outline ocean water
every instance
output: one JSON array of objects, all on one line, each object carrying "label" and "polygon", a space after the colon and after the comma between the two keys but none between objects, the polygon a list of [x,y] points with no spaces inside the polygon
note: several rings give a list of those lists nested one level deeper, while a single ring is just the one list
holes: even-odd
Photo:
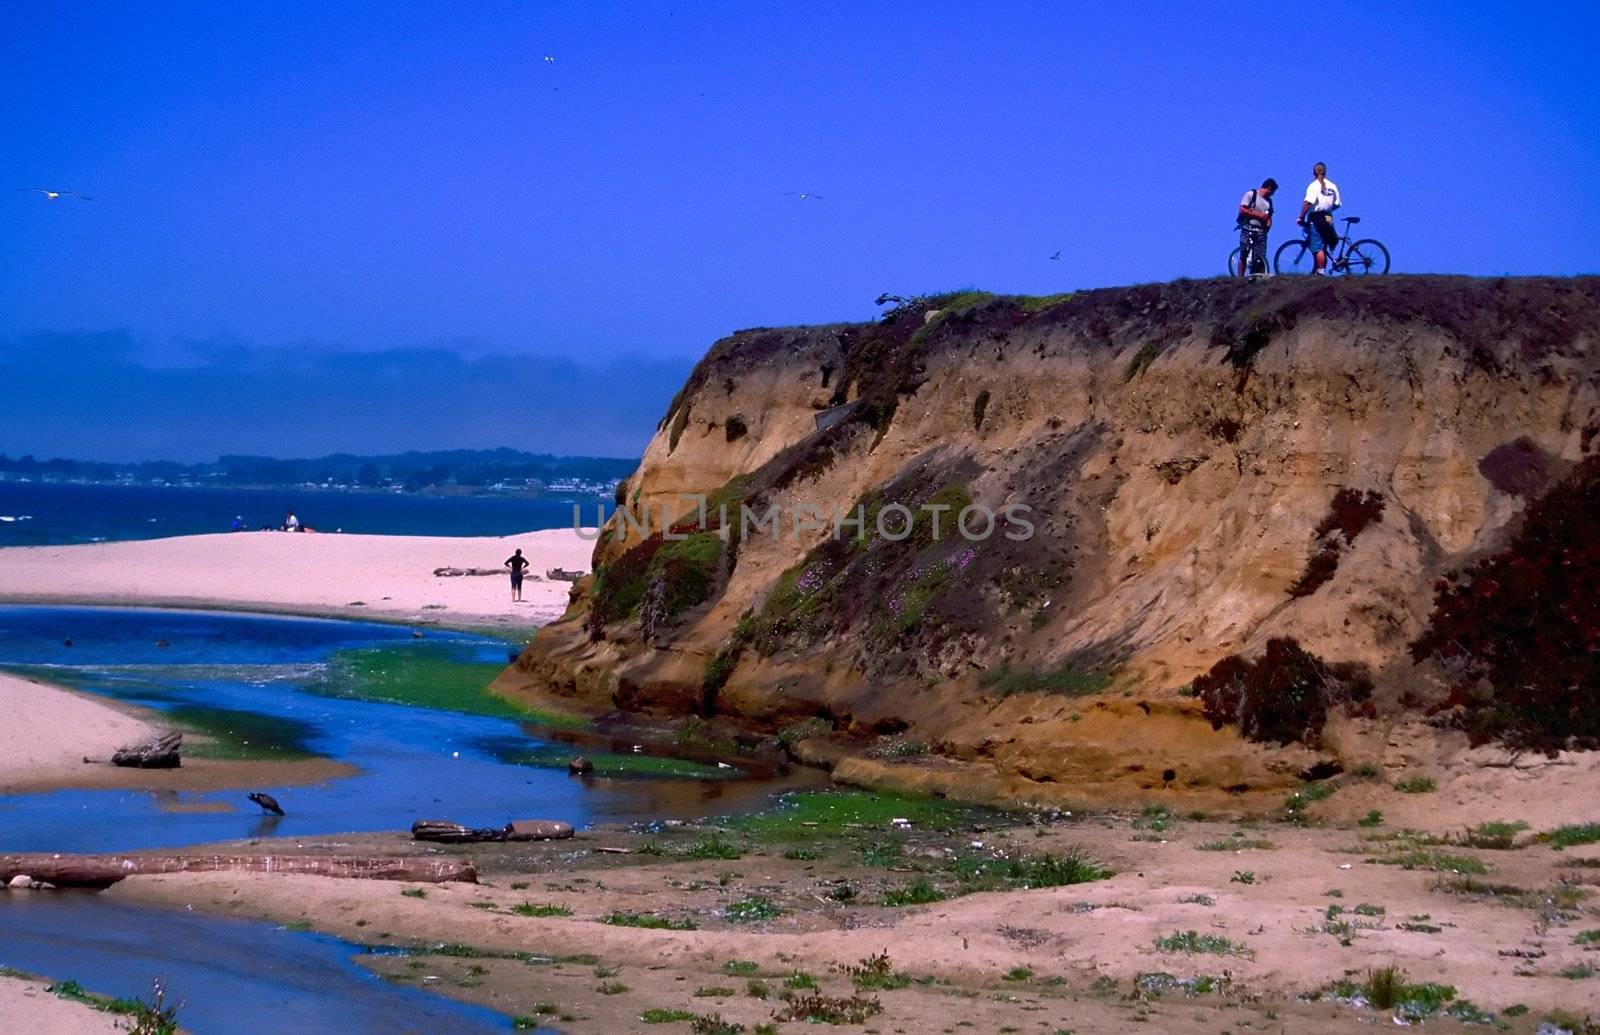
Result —
[{"label": "ocean water", "polygon": [[500,536],[542,529],[573,527],[573,503],[581,504],[584,526],[594,526],[599,500],[575,497],[524,499],[330,491],[53,484],[0,481],[0,547],[146,539],[228,531],[236,515],[243,518],[247,528],[277,527],[291,509],[308,526],[317,530],[372,534],[460,536]]}]

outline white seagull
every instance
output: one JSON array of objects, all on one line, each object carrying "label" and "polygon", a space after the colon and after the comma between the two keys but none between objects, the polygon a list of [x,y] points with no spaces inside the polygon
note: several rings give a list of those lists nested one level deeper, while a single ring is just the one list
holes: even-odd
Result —
[{"label": "white seagull", "polygon": [[817,194],[802,192],[784,192],[785,196],[789,196],[794,197],[800,200],[822,200],[822,196]]},{"label": "white seagull", "polygon": [[19,192],[34,192],[43,194],[49,200],[57,200],[64,197],[76,198],[85,201],[93,201],[92,197],[69,191],[58,191],[43,187],[27,187],[25,188],[15,188]]}]

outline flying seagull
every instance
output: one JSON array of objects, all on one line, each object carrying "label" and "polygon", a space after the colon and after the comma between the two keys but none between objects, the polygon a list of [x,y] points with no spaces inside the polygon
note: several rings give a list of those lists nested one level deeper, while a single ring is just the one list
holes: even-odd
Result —
[{"label": "flying seagull", "polygon": [[784,192],[786,196],[791,196],[801,200],[822,200],[822,196],[811,193],[801,192]]},{"label": "flying seagull", "polygon": [[555,59],[553,55],[546,54],[543,58],[544,62],[550,64],[555,63]]},{"label": "flying seagull", "polygon": [[64,197],[75,198],[85,201],[93,201],[92,197],[69,191],[58,191],[43,187],[27,187],[25,188],[16,188],[16,192],[34,192],[43,194],[49,200],[57,200]]},{"label": "flying seagull", "polygon": [[1061,251],[1058,250],[1048,258],[1051,260],[1058,261],[1061,259]]},{"label": "flying seagull", "polygon": [[248,799],[260,806],[264,813],[271,813],[278,816],[284,816],[284,811],[278,802],[272,797],[262,792],[253,792],[248,795]]}]

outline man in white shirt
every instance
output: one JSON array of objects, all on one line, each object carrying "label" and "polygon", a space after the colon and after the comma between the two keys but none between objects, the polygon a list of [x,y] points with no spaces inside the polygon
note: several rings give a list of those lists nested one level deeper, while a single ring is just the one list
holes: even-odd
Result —
[{"label": "man in white shirt", "polygon": [[1326,177],[1326,165],[1318,161],[1313,168],[1314,179],[1307,187],[1297,225],[1306,226],[1309,217],[1311,230],[1314,235],[1313,244],[1321,243],[1322,247],[1314,255],[1314,273],[1324,275],[1328,251],[1337,247],[1339,238],[1335,228],[1332,213],[1341,206],[1342,200],[1337,186]]}]

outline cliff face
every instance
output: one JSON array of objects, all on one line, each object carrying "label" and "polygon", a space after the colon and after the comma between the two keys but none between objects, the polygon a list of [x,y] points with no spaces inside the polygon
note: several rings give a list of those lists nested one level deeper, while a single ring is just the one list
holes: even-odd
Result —
[{"label": "cliff face", "polygon": [[[595,571],[564,621],[543,629],[503,684],[607,708],[728,714],[771,729],[810,715],[856,731],[908,732],[959,765],[945,782],[979,781],[995,793],[1031,794],[1054,785],[1276,787],[1314,761],[1379,743],[1398,699],[1427,680],[1406,649],[1426,631],[1438,576],[1503,543],[1520,514],[1592,449],[1600,413],[1600,279],[1387,278],[1180,282],[1041,299],[959,296],[907,304],[877,323],[741,332],[716,344],[684,385],[622,495],[655,526],[597,543]],[[1254,744],[1205,720],[1187,686],[1227,655],[1253,656],[1284,636],[1325,662],[1358,665],[1380,688],[1366,720],[1336,723],[1317,749]],[[848,512],[865,506],[869,535],[792,527],[799,507]],[[992,535],[972,542],[950,527],[964,507],[980,532],[983,513],[1025,505],[1033,536],[1002,520]],[[899,542],[873,531],[873,517],[894,502],[917,514],[915,532]],[[784,535],[738,528],[738,504],[779,513]],[[938,538],[928,529],[928,504],[947,506]],[[663,509],[687,540],[660,539]],[[703,520],[683,492],[713,498]],[[863,779],[880,763],[853,762]]]}]

